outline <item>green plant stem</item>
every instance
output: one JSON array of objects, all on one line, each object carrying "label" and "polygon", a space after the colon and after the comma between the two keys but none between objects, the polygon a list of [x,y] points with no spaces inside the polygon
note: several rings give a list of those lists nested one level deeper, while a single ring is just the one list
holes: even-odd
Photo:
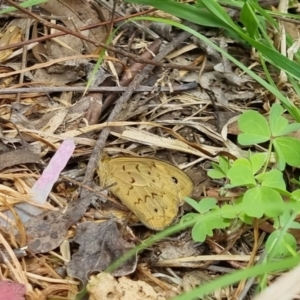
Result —
[{"label": "green plant stem", "polygon": [[269,143],[269,145],[267,154],[267,158],[263,169],[261,173],[265,173],[270,162],[272,153],[272,136]]}]

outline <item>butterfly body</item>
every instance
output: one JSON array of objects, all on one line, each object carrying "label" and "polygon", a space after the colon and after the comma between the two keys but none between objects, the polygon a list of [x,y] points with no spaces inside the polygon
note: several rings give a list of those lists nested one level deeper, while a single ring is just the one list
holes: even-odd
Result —
[{"label": "butterfly body", "polygon": [[101,181],[101,185],[106,188],[137,216],[141,222],[149,228],[156,230],[161,230],[171,224],[177,215],[179,206],[183,203],[183,198],[190,195],[193,189],[193,182],[185,173],[176,167],[166,162],[151,158],[127,157],[110,158],[105,155],[101,160],[98,172]]}]

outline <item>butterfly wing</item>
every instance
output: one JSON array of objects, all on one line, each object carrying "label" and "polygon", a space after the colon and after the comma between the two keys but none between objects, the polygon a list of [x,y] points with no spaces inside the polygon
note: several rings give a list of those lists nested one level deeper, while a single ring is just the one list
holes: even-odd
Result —
[{"label": "butterfly wing", "polygon": [[105,184],[114,195],[120,199],[122,203],[126,206],[148,227],[155,230],[161,230],[172,223],[178,212],[178,207],[182,202],[183,198],[191,194],[193,188],[193,184],[190,178],[182,171],[174,166],[159,160],[148,158],[119,157],[111,159],[104,159],[100,168],[99,174],[104,180]]}]

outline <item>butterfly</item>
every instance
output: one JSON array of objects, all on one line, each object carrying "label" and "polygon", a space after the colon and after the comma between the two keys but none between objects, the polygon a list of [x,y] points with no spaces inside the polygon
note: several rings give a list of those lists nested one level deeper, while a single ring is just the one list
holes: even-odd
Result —
[{"label": "butterfly", "polygon": [[171,224],[177,216],[179,207],[183,202],[183,198],[191,194],[193,190],[193,182],[188,175],[178,168],[166,162],[152,158],[130,157],[121,157],[111,158],[105,155],[100,160],[98,171],[102,187],[106,188],[126,206],[129,210],[133,212],[140,221],[147,227],[154,230],[162,230]]}]

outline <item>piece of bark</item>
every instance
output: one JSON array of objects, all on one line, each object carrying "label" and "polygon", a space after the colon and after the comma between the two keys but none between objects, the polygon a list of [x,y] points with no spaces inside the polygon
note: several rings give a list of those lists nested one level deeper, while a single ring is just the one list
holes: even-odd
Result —
[{"label": "piece of bark", "polygon": [[20,149],[12,151],[8,152],[7,152],[0,155],[0,170],[17,165],[29,163],[39,163],[40,161],[40,156],[28,150]]}]

